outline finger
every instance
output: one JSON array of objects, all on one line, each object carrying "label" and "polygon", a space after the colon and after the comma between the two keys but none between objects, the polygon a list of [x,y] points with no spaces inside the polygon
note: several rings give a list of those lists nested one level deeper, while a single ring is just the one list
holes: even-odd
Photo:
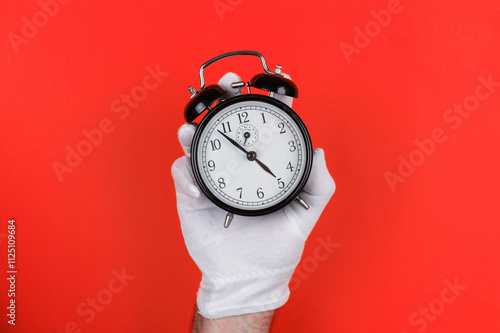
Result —
[{"label": "finger", "polygon": [[335,183],[328,170],[326,164],[325,155],[323,149],[319,148],[315,148],[313,155],[313,163],[311,172],[308,180],[302,191],[307,194],[313,196],[325,196],[329,198],[332,196],[335,191],[336,187]]},{"label": "finger", "polygon": [[335,190],[335,184],[327,169],[323,149],[315,149],[313,158],[313,165],[310,176],[306,185],[300,195],[300,196],[310,207],[307,211],[301,206],[293,202],[284,209],[285,214],[288,216],[290,221],[294,224],[295,228],[303,239],[306,239],[314,227],[324,209],[328,203]]},{"label": "finger", "polygon": [[[292,107],[294,97],[289,96],[276,93],[275,92],[274,97],[284,103],[290,107]],[[291,78],[288,74],[282,73],[283,74],[285,78],[291,79]]]},{"label": "finger", "polygon": [[224,100],[232,97],[236,95],[241,93],[241,88],[233,88],[232,85],[233,83],[241,81],[241,78],[236,74],[231,72],[227,72],[219,81],[218,84],[221,88],[225,90],[225,92],[220,98],[220,100]]},{"label": "finger", "polygon": [[191,171],[190,160],[187,156],[183,156],[175,161],[172,167],[171,171],[174,182],[176,189],[176,191],[180,191],[185,194],[193,198],[199,198],[201,195],[200,189],[198,187],[195,183]]},{"label": "finger", "polygon": [[196,131],[196,125],[192,124],[184,124],[179,128],[178,133],[178,138],[181,145],[185,154],[188,156],[190,156],[191,145],[195,131]]}]

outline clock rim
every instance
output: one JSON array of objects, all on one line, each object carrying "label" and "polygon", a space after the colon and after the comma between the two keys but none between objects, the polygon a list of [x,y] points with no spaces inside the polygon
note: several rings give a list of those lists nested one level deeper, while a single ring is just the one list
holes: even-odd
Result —
[{"label": "clock rim", "polygon": [[[191,164],[195,180],[202,191],[210,200],[220,208],[235,215],[250,216],[257,216],[266,215],[277,211],[286,206],[298,196],[307,182],[312,168],[313,152],[311,139],[308,131],[302,120],[292,108],[275,98],[258,94],[246,94],[244,95],[236,96],[226,100],[218,104],[204,116],[197,128],[194,135],[191,147]],[[304,163],[304,172],[295,189],[287,195],[285,199],[276,204],[266,208],[253,210],[247,210],[233,207],[222,201],[212,193],[209,186],[203,181],[200,170],[196,152],[198,148],[201,134],[208,123],[214,117],[223,109],[241,101],[258,101],[268,103],[276,107],[288,115],[296,124],[304,139],[303,145],[305,154]]]}]

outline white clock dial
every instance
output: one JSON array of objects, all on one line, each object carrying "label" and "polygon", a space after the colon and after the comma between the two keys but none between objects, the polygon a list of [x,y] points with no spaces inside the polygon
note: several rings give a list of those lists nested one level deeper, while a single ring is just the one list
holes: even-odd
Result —
[{"label": "white clock dial", "polygon": [[261,101],[250,101],[246,100],[231,104],[217,112],[203,127],[198,137],[197,148],[191,158],[196,158],[200,178],[213,196],[228,206],[248,211],[265,209],[273,206],[288,198],[288,194],[296,189],[304,175],[306,159],[305,138],[297,123],[286,113],[275,105]]}]

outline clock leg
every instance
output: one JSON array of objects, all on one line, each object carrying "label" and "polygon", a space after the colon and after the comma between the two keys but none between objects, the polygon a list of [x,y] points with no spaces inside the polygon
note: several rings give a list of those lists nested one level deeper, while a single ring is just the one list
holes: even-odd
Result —
[{"label": "clock leg", "polygon": [[301,196],[297,196],[295,199],[297,203],[305,209],[307,210],[311,207],[301,198],[299,197]]},{"label": "clock leg", "polygon": [[232,220],[234,215],[233,214],[233,213],[228,212],[225,218],[224,225],[225,228],[228,228]]}]

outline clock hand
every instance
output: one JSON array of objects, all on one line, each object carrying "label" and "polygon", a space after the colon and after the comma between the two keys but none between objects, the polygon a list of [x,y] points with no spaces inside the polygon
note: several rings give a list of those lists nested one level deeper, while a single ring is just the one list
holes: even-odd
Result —
[{"label": "clock hand", "polygon": [[257,156],[256,152],[252,151],[250,151],[247,155],[247,159],[250,161],[256,161],[263,169],[274,177],[276,178],[276,177],[268,167],[258,159],[257,160]]},{"label": "clock hand", "polygon": [[234,140],[219,130],[217,130],[221,135],[225,137],[228,141],[246,154],[249,161],[256,161],[263,169],[274,177],[276,178],[276,177],[268,167],[263,163],[259,160],[258,161],[256,152],[252,151],[248,152],[246,149],[241,146]]},{"label": "clock hand", "polygon": [[259,160],[256,157],[255,160],[265,171],[269,173],[275,178],[276,178],[276,177],[268,167]]},{"label": "clock hand", "polygon": [[246,154],[248,155],[249,153],[246,149],[241,146],[234,140],[229,137],[225,134],[219,130],[217,130],[221,135],[225,137],[228,141],[242,151]]},{"label": "clock hand", "polygon": [[250,133],[249,132],[245,132],[244,135],[245,140],[244,141],[243,146],[245,146],[248,139],[250,137]]}]

